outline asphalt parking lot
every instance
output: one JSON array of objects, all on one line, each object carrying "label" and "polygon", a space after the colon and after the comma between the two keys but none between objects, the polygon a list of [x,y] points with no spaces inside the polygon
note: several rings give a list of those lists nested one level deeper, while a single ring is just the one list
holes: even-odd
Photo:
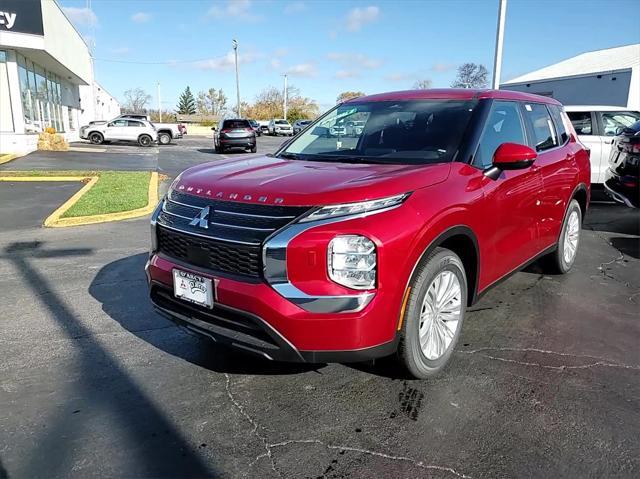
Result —
[{"label": "asphalt parking lot", "polygon": [[[154,312],[149,303],[143,267],[149,243],[148,219],[63,229],[42,229],[33,218],[18,228],[13,220],[21,203],[13,185],[0,183],[0,339],[0,478],[113,477],[357,477],[638,477],[640,473],[640,250],[640,212],[607,203],[591,205],[574,269],[566,276],[547,275],[537,263],[489,292],[468,314],[453,363],[440,377],[427,381],[406,380],[389,361],[361,364],[297,365],[270,363],[226,350],[178,328]],[[105,145],[105,152],[39,153],[3,165],[0,169],[118,169],[139,162],[134,169],[157,169],[171,178],[190,165],[221,158],[212,151],[210,139],[188,137],[171,146],[145,149],[124,145]],[[43,183],[21,214],[44,216],[59,196]],[[275,151],[282,138],[260,138],[259,153]]]}]

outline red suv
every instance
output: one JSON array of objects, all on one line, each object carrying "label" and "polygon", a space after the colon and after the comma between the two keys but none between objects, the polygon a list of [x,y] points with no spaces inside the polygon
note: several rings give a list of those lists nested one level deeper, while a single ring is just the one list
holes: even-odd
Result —
[{"label": "red suv", "polygon": [[[357,98],[334,107],[273,155],[220,161],[193,167],[178,176],[152,217],[152,249],[147,268],[151,299],[158,310],[180,324],[220,342],[273,360],[319,362],[359,361],[397,353],[410,373],[421,379],[439,372],[450,358],[461,331],[466,307],[474,303],[488,288],[542,256],[560,273],[568,272],[574,261],[590,192],[589,153],[579,141],[559,102],[549,98],[508,91],[445,90],[395,92]],[[357,122],[363,127],[355,134],[340,134],[344,122]]]}]

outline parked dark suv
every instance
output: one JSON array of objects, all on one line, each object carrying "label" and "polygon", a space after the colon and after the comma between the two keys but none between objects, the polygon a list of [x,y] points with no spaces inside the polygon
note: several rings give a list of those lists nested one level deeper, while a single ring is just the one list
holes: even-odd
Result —
[{"label": "parked dark suv", "polygon": [[256,133],[248,119],[227,119],[222,121],[219,130],[214,129],[214,148],[217,153],[223,153],[226,149],[233,148],[240,148],[251,151],[253,153],[257,152],[256,143]]},{"label": "parked dark suv", "polygon": [[605,190],[614,200],[634,208],[638,208],[640,200],[640,120],[627,128],[621,128],[613,142],[609,162],[609,167],[605,175]]}]

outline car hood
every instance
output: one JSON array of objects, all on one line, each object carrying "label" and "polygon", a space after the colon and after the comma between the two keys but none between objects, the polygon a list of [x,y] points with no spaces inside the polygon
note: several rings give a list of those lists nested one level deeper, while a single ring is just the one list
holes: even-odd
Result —
[{"label": "car hood", "polygon": [[256,203],[308,206],[353,202],[381,198],[412,191],[444,181],[449,174],[450,163],[423,165],[396,165],[360,164],[290,160],[266,156],[225,160],[201,165],[188,169],[179,176],[172,186],[180,192],[217,199]]}]

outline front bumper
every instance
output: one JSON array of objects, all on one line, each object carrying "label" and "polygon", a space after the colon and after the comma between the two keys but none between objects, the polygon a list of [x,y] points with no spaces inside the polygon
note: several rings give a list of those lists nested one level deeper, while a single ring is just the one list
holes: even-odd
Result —
[{"label": "front bumper", "polygon": [[639,208],[640,196],[640,185],[637,178],[631,178],[626,182],[623,177],[618,175],[610,169],[608,169],[605,175],[604,187],[607,194],[615,201],[624,204],[629,207],[634,208]]}]

